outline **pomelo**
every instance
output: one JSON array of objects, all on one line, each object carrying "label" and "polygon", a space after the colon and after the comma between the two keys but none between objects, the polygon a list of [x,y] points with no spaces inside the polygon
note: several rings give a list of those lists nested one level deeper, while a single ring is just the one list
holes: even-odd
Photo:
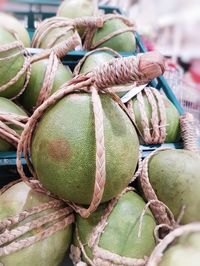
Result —
[{"label": "pomelo", "polygon": [[200,155],[196,153],[186,150],[164,150],[155,155],[150,159],[148,169],[148,173],[150,182],[159,200],[163,202],[170,208],[174,215],[176,220],[180,214],[183,207],[185,206],[184,214],[180,224],[185,224],[196,221],[200,221],[200,211],[199,213],[200,197],[199,193],[200,187],[200,180],[199,176],[200,170]]},{"label": "pomelo", "polygon": [[[164,96],[160,95],[163,99],[164,104],[166,112],[166,116],[167,120],[166,125],[166,137],[165,142],[168,143],[176,142],[180,140],[180,121],[179,123],[180,116],[177,110],[173,104]],[[141,120],[142,117],[139,106],[139,102],[137,98],[138,97],[134,97],[132,101],[133,111],[135,118],[136,124],[140,131],[141,132],[143,132],[142,119]],[[149,124],[151,128],[152,108],[147,98],[146,94],[143,93],[143,98],[145,106],[145,110],[149,123]],[[155,98],[157,105],[159,111],[157,99]],[[160,118],[160,114],[159,112],[159,116]]]},{"label": "pomelo", "polygon": [[[144,216],[141,231],[141,235],[138,237],[139,228],[140,224],[140,218],[143,210],[145,206],[145,201],[135,192],[131,191],[123,194],[114,207],[109,215],[107,220],[107,224],[103,230],[100,239],[98,246],[103,249],[123,257],[139,259],[144,259],[144,257],[149,256],[156,245],[154,237],[154,230],[156,223],[154,218],[150,210],[148,209]],[[98,207],[97,211],[93,212],[90,217],[86,219],[81,217],[77,215],[76,225],[78,230],[77,231],[80,241],[84,244],[84,248],[87,255],[90,259],[94,259],[94,250],[89,247],[89,241],[94,231],[102,216],[107,205],[103,204]],[[75,245],[77,245],[77,240],[75,235]],[[100,265],[104,266],[103,262],[102,261]],[[117,265],[112,262],[112,265]],[[84,257],[82,259],[86,260]]]},{"label": "pomelo", "polygon": [[[20,250],[11,254],[5,255],[0,257],[0,263],[5,266],[13,266],[11,265],[19,266],[23,265],[36,266],[40,265],[43,266],[58,266],[63,259],[71,241],[72,231],[72,226],[70,223],[68,226],[58,231],[49,237],[39,241],[35,243],[30,246]],[[1,220],[20,213],[23,211],[31,208],[40,206],[42,204],[49,202],[54,199],[42,194],[34,191],[24,183],[21,182],[14,185],[10,188],[0,195],[0,218]],[[17,228],[25,223],[30,222],[43,216],[57,211],[60,207],[58,208],[52,208],[42,212],[30,216],[23,221],[14,226]],[[51,226],[62,219],[61,217],[59,220],[53,221],[44,225],[27,233],[16,240],[26,239],[28,237],[34,236]]]},{"label": "pomelo", "polygon": [[189,266],[187,265],[194,266],[199,266],[200,256],[200,233],[191,233],[193,234],[188,234],[184,235],[177,240],[175,242],[172,246],[168,248],[163,257],[161,261],[158,265],[161,266],[175,266],[173,265],[180,266]]},{"label": "pomelo", "polygon": [[[23,66],[25,58],[22,52],[20,54],[20,48],[16,47],[11,49],[7,51],[1,51],[0,54],[0,87],[8,83],[11,79],[15,77],[18,72],[20,71]],[[23,88],[25,80],[25,74],[23,74],[15,83],[4,90],[0,92],[0,97],[12,98],[18,95],[22,88]],[[9,45],[16,41],[15,37],[10,33],[2,27],[0,27],[0,45],[2,49],[5,45]]]},{"label": "pomelo", "polygon": [[104,51],[98,51],[88,56],[85,61],[81,67],[79,74],[86,73],[87,73],[94,70],[94,68],[95,68],[106,62],[108,62],[114,59],[115,57],[111,53]]},{"label": "pomelo", "polygon": [[78,18],[86,16],[92,16],[94,15],[96,6],[95,7],[94,1],[88,0],[66,0],[62,2],[57,12],[57,16],[70,18],[75,19],[73,18]]},{"label": "pomelo", "polygon": [[[49,64],[49,60],[47,59],[43,59],[36,62],[31,65],[31,76],[27,87],[21,98],[21,102],[25,109],[31,112],[36,105],[40,92],[42,88],[48,64]],[[73,77],[72,73],[68,66],[65,66],[60,62],[57,69],[54,79],[53,86],[51,93],[52,94],[59,89],[61,85],[62,85]]]},{"label": "pomelo", "polygon": [[[26,116],[28,115],[18,106],[15,103],[8,99],[0,97],[0,113],[12,113],[17,115]],[[11,144],[4,140],[0,138],[0,151],[5,151],[14,150],[15,148],[15,147],[11,145]],[[18,127],[15,125],[9,125],[10,128],[13,129],[19,134],[22,132],[22,128]]]},{"label": "pomelo", "polygon": [[[41,22],[36,30],[32,40],[32,47],[45,49],[48,48],[52,48],[60,43],[68,40],[73,35],[75,31],[71,24],[71,21],[66,20],[65,18],[52,17],[49,19],[47,19]],[[81,39],[80,42],[81,44]]]},{"label": "pomelo", "polygon": [[15,33],[18,37],[23,43],[25,47],[30,47],[30,39],[29,35],[27,31],[20,21],[19,21],[14,17],[8,14],[1,12],[0,13],[0,26],[3,27],[7,30],[12,34]]},{"label": "pomelo", "polygon": [[[40,181],[46,189],[64,199],[69,200],[78,204],[90,204],[93,195],[96,166],[96,147],[94,121],[94,116],[92,104],[91,94],[87,93],[72,93],[62,99],[54,105],[48,108],[38,124],[33,136],[31,148],[31,156],[33,165]],[[105,202],[117,195],[127,186],[134,174],[138,160],[139,150],[139,143],[136,131],[129,118],[114,100],[107,95],[101,93],[100,97],[102,102],[104,125],[105,142],[106,164],[106,183],[102,202]]]},{"label": "pomelo", "polygon": [[96,46],[96,43],[103,39],[105,37],[112,33],[113,33],[121,29],[124,30],[128,28],[128,27],[122,20],[117,18],[113,18],[104,22],[104,24],[102,28],[97,29],[93,37],[91,42],[92,46],[95,46],[95,48],[103,47],[107,47],[111,48],[116,51],[127,52],[134,52],[136,48],[136,42],[135,37],[133,32],[125,32],[113,37],[99,45]]}]

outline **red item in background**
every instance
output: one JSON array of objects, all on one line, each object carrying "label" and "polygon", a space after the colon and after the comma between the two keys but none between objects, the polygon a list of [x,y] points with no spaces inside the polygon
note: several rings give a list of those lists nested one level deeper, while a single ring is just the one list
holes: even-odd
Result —
[{"label": "red item in background", "polygon": [[189,71],[191,75],[194,82],[196,83],[200,83],[200,60],[193,60],[190,67]]},{"label": "red item in background", "polygon": [[154,51],[155,49],[153,42],[147,37],[149,36],[142,35],[141,38],[144,44],[148,51]]},{"label": "red item in background", "polygon": [[0,9],[1,11],[4,5],[7,1],[8,0],[0,0]]}]

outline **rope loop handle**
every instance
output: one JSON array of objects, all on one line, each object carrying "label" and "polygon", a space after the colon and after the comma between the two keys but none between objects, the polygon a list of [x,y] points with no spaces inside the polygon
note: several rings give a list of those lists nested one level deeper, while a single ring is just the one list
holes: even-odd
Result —
[{"label": "rope loop handle", "polygon": [[103,64],[92,72],[92,76],[94,74],[95,84],[98,88],[102,89],[117,85],[128,84],[136,82],[138,86],[147,83],[151,80],[163,74],[164,72],[164,58],[160,53],[156,52],[150,52],[135,56],[114,59],[108,62]]}]

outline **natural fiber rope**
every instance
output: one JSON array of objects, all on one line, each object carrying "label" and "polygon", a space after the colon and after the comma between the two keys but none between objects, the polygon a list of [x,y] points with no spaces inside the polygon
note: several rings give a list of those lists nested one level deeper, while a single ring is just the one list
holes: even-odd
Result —
[{"label": "natural fiber rope", "polygon": [[46,50],[41,53],[36,55],[31,58],[31,63],[33,63],[39,61],[43,59],[48,58],[48,64],[46,70],[44,79],[36,104],[33,108],[33,110],[34,110],[44,102],[50,95],[52,91],[53,86],[56,73],[58,69],[59,64],[59,60],[58,58],[64,57],[69,51],[73,49],[79,44],[80,44],[79,39],[80,39],[77,33],[76,33],[67,40],[62,42],[50,49]]},{"label": "natural fiber rope", "polygon": [[74,222],[74,217],[73,215],[69,215],[61,220],[62,221],[57,222],[48,228],[44,230],[39,232],[37,235],[29,237],[25,239],[19,240],[11,243],[4,247],[0,248],[0,256],[3,256],[11,254],[28,247],[36,243],[37,242],[45,239],[48,238],[53,235],[57,232],[64,229],[65,228],[70,224]]},{"label": "natural fiber rope", "polygon": [[11,51],[16,49],[20,50],[19,51],[12,55],[1,58],[1,61],[6,61],[13,58],[13,57],[17,57],[20,54],[24,56],[24,62],[22,67],[14,77],[5,84],[0,86],[0,92],[3,92],[11,86],[15,84],[23,75],[26,75],[25,80],[25,82],[23,86],[18,94],[12,98],[12,100],[15,99],[21,95],[24,91],[29,81],[31,72],[30,63],[30,56],[28,52],[24,47],[23,43],[20,41],[15,41],[9,44],[3,45],[0,48],[0,53],[5,52]]},{"label": "natural fiber rope", "polygon": [[109,34],[98,41],[96,43],[92,44],[92,40],[94,35],[96,31],[96,30],[94,27],[92,30],[88,30],[85,34],[85,38],[84,42],[83,47],[85,50],[92,50],[96,48],[105,42],[109,40],[114,37],[126,32],[132,32],[136,29],[135,28],[130,20],[121,15],[113,14],[107,14],[109,15],[104,15],[102,16],[103,20],[103,24],[108,21],[114,19],[118,19],[122,21],[128,28],[124,29],[120,29],[116,31]]},{"label": "natural fiber rope", "polygon": [[[151,185],[148,174],[148,167],[150,159],[161,151],[166,150],[172,150],[174,149],[166,148],[160,148],[151,153],[151,154],[144,159],[143,164],[143,168],[140,177],[140,183],[145,196],[148,201],[155,201],[150,207],[158,223],[159,224],[163,224],[169,227],[175,227],[177,224],[177,222],[175,226],[174,222],[169,216],[166,211],[166,208],[163,207],[163,204],[159,203],[159,201],[156,194]],[[184,114],[180,119],[182,138],[184,143],[184,147],[188,150],[195,151],[197,151],[197,142],[195,136],[193,132],[194,131],[194,127],[192,127],[192,117],[188,114]]]},{"label": "natural fiber rope", "polygon": [[[59,231],[63,229],[68,225],[74,222],[74,217],[72,213],[72,209],[69,207],[65,207],[63,202],[58,200],[52,200],[47,203],[44,203],[38,206],[31,208],[13,216],[4,219],[0,221],[0,246],[4,246],[0,248],[0,256],[8,255],[30,246],[37,242],[49,237]],[[54,223],[51,225],[42,231],[41,231],[34,236],[28,237],[24,239],[18,240],[18,238],[33,230],[33,229],[42,228],[40,227],[49,223]],[[32,215],[41,213],[47,210],[52,210],[50,209],[55,209],[54,211],[48,214],[42,216],[33,220],[22,225],[17,225],[21,222],[24,221],[27,217],[31,217]],[[1,195],[8,189],[12,186],[6,187],[2,192],[1,190]],[[18,183],[18,181],[14,183]]]},{"label": "natural fiber rope", "polygon": [[[89,264],[89,265],[100,266],[117,266],[115,265],[124,266],[143,266],[146,264],[147,258],[146,256],[144,259],[136,259],[132,258],[124,257],[121,256],[99,247],[98,245],[100,240],[101,235],[104,231],[108,223],[107,220],[117,203],[121,196],[126,193],[135,190],[132,188],[127,188],[117,197],[115,199],[111,200],[104,212],[98,224],[94,229],[90,235],[90,239],[89,239],[87,244],[92,250],[93,256],[93,260],[90,259],[87,255],[85,251],[84,245],[81,242],[79,235],[78,229],[76,226],[76,236],[82,253]],[[73,246],[71,249],[71,257],[76,264],[77,262],[81,261],[81,253],[77,250],[78,248]]]},{"label": "natural fiber rope", "polygon": [[146,199],[149,201],[154,201],[154,203],[152,203],[150,207],[154,216],[156,219],[158,224],[165,224],[171,227],[174,223],[174,221],[169,217],[165,207],[160,202],[157,197],[157,196],[152,187],[150,182],[148,174],[148,170],[149,162],[152,157],[157,154],[161,151],[166,150],[172,150],[169,148],[159,148],[161,149],[157,149],[147,156],[143,161],[143,167],[140,176],[140,183],[144,194]]},{"label": "natural fiber rope", "polygon": [[[54,37],[50,43],[49,43],[47,48],[51,48],[54,46],[58,39],[65,36],[68,32],[72,31],[77,34],[76,28],[81,27],[85,28],[85,27],[90,29],[102,27],[103,23],[103,19],[100,17],[87,17],[72,19],[60,17],[52,17],[54,18],[47,19],[42,22],[37,29],[34,35],[32,42],[32,47],[39,48],[43,39],[47,36],[46,35],[50,33],[53,29],[57,29],[57,31],[54,35]],[[81,45],[81,40],[79,36],[79,45]]]},{"label": "natural fiber rope", "polygon": [[[167,120],[166,113],[166,109],[164,104],[163,97],[155,88],[151,87],[147,87],[143,89],[143,92],[139,92],[136,96],[141,118],[141,124],[143,129],[142,136],[141,136],[146,144],[160,144],[164,143],[167,134],[166,132]],[[150,121],[149,121],[147,113],[147,108],[146,110],[144,99],[144,95],[146,95],[147,100],[151,107],[151,117]],[[128,105],[128,109],[131,113],[135,120],[135,117],[133,109],[132,100],[130,100]]]},{"label": "natural fiber rope", "polygon": [[187,150],[193,151],[195,152],[199,152],[198,141],[197,135],[195,131],[194,119],[192,115],[193,114],[187,113],[180,118],[181,127],[181,131],[182,137],[184,144],[184,149]]},{"label": "natural fiber rope", "polygon": [[[111,80],[106,77],[105,81],[101,71],[98,67],[96,70],[85,75],[78,76],[61,87],[61,89],[48,98],[42,105],[37,108],[25,127],[24,131],[22,133],[17,152],[17,165],[18,171],[23,181],[27,183],[32,188],[40,192],[51,194],[45,190],[37,179],[37,177],[30,160],[29,156],[31,148],[31,139],[38,121],[45,112],[48,107],[56,103],[65,96],[73,92],[80,91],[92,92],[92,101],[94,113],[95,123],[96,153],[96,170],[94,190],[91,203],[88,209],[82,208],[72,203],[68,203],[82,216],[87,218],[91,212],[95,211],[101,201],[104,189],[105,181],[105,152],[104,141],[103,118],[102,108],[100,98],[97,92],[97,88],[100,90],[105,91],[111,95],[111,96],[127,114],[129,117],[128,111],[119,98],[119,97],[103,88],[111,86],[116,84],[117,78]],[[135,67],[131,67],[124,75],[122,71],[118,70],[118,79],[121,80],[126,84],[130,79],[137,78],[139,74],[139,69],[137,75],[131,72],[135,70]],[[20,158],[22,152],[32,175],[34,180],[31,180],[25,175]],[[108,72],[116,75],[115,70],[122,66],[124,61],[129,62],[126,58],[121,58],[120,61],[115,59],[112,64],[115,62],[115,68]],[[139,61],[144,60],[149,63],[146,57],[149,57],[149,52],[138,60],[134,57],[129,58],[132,64],[144,65]],[[158,69],[157,68],[158,61],[155,52],[154,54],[156,59],[153,65],[151,61],[151,67]],[[161,61],[159,67],[159,72],[153,78],[160,74],[160,67]],[[150,80],[152,77],[152,72],[156,72],[151,70]],[[119,76],[122,72],[123,78]],[[145,81],[146,83],[147,76],[145,76]],[[103,85],[101,89],[101,83]],[[108,71],[109,67],[107,67]]]},{"label": "natural fiber rope", "polygon": [[90,56],[96,53],[101,52],[106,52],[113,55],[117,58],[122,58],[122,56],[117,52],[112,49],[107,47],[102,47],[104,48],[98,48],[89,52],[87,52],[84,56],[79,62],[76,66],[74,70],[74,74],[75,76],[79,75],[82,67],[85,62],[88,58]]},{"label": "natural fiber rope", "polygon": [[19,127],[23,129],[28,120],[28,117],[6,112],[0,112],[0,137],[4,140],[12,145],[13,145],[16,149],[20,138],[20,136],[15,130],[10,128],[9,125],[14,125]]},{"label": "natural fiber rope", "polygon": [[200,223],[192,223],[190,224],[189,224],[182,226],[179,227],[167,235],[157,246],[152,253],[150,257],[146,266],[158,266],[160,262],[162,259],[164,251],[165,251],[170,244],[172,244],[175,239],[185,234],[195,233],[200,232]]},{"label": "natural fiber rope", "polygon": [[147,83],[154,78],[160,76],[164,71],[164,65],[163,58],[161,55],[154,52],[150,52],[142,55],[137,55],[137,57],[125,57],[122,61],[120,57],[109,62],[103,64],[99,67],[97,72],[93,74],[96,81],[96,86],[99,88],[108,88],[112,86],[117,85],[132,83],[136,82],[137,85],[141,85]]}]

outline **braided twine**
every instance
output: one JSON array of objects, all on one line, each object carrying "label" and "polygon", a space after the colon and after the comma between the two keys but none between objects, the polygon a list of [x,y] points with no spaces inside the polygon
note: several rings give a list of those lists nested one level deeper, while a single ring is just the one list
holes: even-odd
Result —
[{"label": "braided twine", "polygon": [[[52,39],[48,44],[47,48],[52,48],[60,38],[65,37],[67,33],[71,32],[71,31],[78,34],[76,30],[76,29],[80,27],[92,29],[93,28],[97,28],[102,27],[103,23],[103,21],[101,17],[85,17],[73,19],[66,18],[60,17],[52,17],[54,18],[47,19],[43,21],[40,23],[38,28],[37,28],[32,41],[32,47],[39,48],[41,44],[41,43],[52,30],[57,29],[57,30]],[[79,45],[81,45],[81,40],[79,36]]]},{"label": "braided twine", "polygon": [[[53,199],[46,203],[40,204],[39,206],[31,208],[13,216],[0,220],[0,257],[8,255],[16,252],[25,248],[29,247],[37,242],[48,238],[53,235],[57,232],[66,228],[70,224],[74,222],[74,216],[70,207],[64,206],[62,201]],[[36,235],[19,239],[27,233],[35,229],[41,229],[42,226],[45,226],[45,229],[39,231]],[[32,216],[36,214],[41,214],[40,218],[33,218],[30,222],[25,222],[26,218],[27,218]],[[11,184],[7,186],[1,190],[1,195],[8,189],[13,185],[19,182],[16,181]],[[52,212],[44,215],[43,211],[52,210]],[[20,225],[19,223],[24,221],[24,225]],[[52,224],[47,227],[46,226],[50,223]]]},{"label": "braided twine", "polygon": [[[158,68],[158,61],[155,59],[154,63],[155,64],[149,63],[154,70],[151,69],[149,78],[146,73],[143,75],[141,66],[144,66],[141,62],[143,59],[148,65],[148,61],[146,57],[152,58],[152,53],[147,53],[140,57],[134,57],[115,59],[105,64],[100,68],[95,69],[95,70],[84,75],[79,75],[61,87],[61,89],[48,98],[43,104],[36,109],[26,125],[22,133],[17,152],[17,165],[18,171],[23,181],[37,191],[49,194],[42,186],[39,181],[29,158],[32,137],[38,121],[46,111],[48,107],[54,104],[67,95],[73,92],[84,92],[91,93],[93,107],[95,126],[96,150],[96,169],[94,189],[91,203],[88,209],[78,206],[76,204],[68,202],[73,208],[77,212],[84,217],[88,217],[90,213],[96,210],[101,201],[103,194],[106,180],[105,157],[104,129],[103,122],[103,112],[100,97],[97,91],[108,93],[119,105],[126,113],[131,120],[127,109],[118,96],[109,91],[108,87],[120,83],[126,83],[130,81],[137,81],[142,82],[142,78],[145,84],[147,79],[152,79],[152,71],[155,75],[153,78],[160,75],[162,71],[161,67]],[[23,168],[20,158],[22,153],[23,153],[33,177],[33,179],[29,179],[25,174]],[[157,53],[153,52],[155,58],[157,57]]]},{"label": "braided twine", "polygon": [[[151,153],[151,154],[144,159],[143,164],[142,170],[140,176],[140,183],[144,194],[146,199],[149,201],[147,202],[153,201],[153,202],[150,207],[154,216],[156,219],[158,224],[161,225],[161,229],[164,228],[172,229],[176,228],[178,224],[180,221],[182,214],[183,216],[182,210],[177,222],[175,222],[172,216],[169,216],[169,213],[163,203],[159,201],[155,192],[152,186],[151,185],[149,178],[148,169],[150,159],[161,151],[166,150],[174,150],[170,148],[160,148]],[[181,116],[180,120],[182,137],[184,144],[184,148],[195,152],[197,151],[197,139],[194,133],[194,127],[192,124],[192,118],[190,114],[186,114],[182,116]]]},{"label": "braided twine", "polygon": [[152,253],[148,261],[147,266],[158,266],[161,261],[164,254],[164,252],[167,248],[171,244],[173,243],[175,239],[180,237],[183,235],[200,232],[200,223],[193,223],[182,226],[178,227],[178,228],[168,234],[157,246]]},{"label": "braided twine", "polygon": [[[12,78],[6,83],[0,86],[0,93],[6,91],[9,87],[13,85],[24,75],[26,75],[24,86],[23,86],[18,94],[12,98],[12,100],[15,99],[21,95],[24,91],[29,81],[31,72],[30,60],[30,56],[28,52],[25,48],[22,42],[18,40],[17,40],[13,42],[12,43],[0,46],[0,53],[7,52],[11,52],[12,54],[9,56],[2,57],[2,54],[0,60],[0,61],[5,62],[11,59],[16,58],[17,61],[17,56],[21,54],[22,55],[24,56],[24,62],[22,67],[16,74],[13,78]],[[16,52],[13,51],[17,50]]]},{"label": "braided twine", "polygon": [[[136,97],[139,108],[141,119],[142,130],[141,134],[142,138],[146,144],[161,144],[165,142],[166,136],[167,135],[166,130],[167,123],[166,110],[162,95],[158,92],[158,90],[152,87],[147,87],[143,89],[143,92],[139,92]],[[147,100],[151,107],[152,114],[150,121],[149,121],[146,108],[145,109],[144,95],[146,95]],[[133,105],[132,100],[130,100],[127,106],[135,122],[135,117],[133,109]]]},{"label": "braided twine", "polygon": [[[104,37],[98,41],[96,43],[92,44],[92,40],[95,33],[97,29],[97,27],[95,28],[96,27],[86,29],[84,36],[84,40],[83,47],[84,50],[92,50],[96,48],[112,38],[126,32],[132,32],[136,29],[135,28],[132,22],[125,17],[121,15],[117,14],[108,14],[102,16],[103,22],[103,24],[108,21],[114,19],[118,19],[122,21],[127,27],[126,29],[120,29],[113,32]],[[103,28],[103,25],[102,26]]]},{"label": "braided twine", "polygon": [[110,201],[101,218],[99,223],[97,225],[93,230],[91,234],[90,238],[87,244],[92,250],[93,257],[92,261],[87,255],[84,246],[81,241],[79,235],[78,229],[76,226],[76,236],[80,248],[76,247],[72,245],[71,248],[71,252],[70,256],[75,265],[80,265],[76,263],[79,263],[81,260],[81,252],[89,265],[96,266],[132,266],[142,266],[146,265],[147,259],[147,257],[140,259],[124,257],[121,256],[104,249],[98,246],[99,244],[100,238],[104,231],[108,223],[108,219],[113,209],[122,195],[133,190],[134,189],[129,187],[123,191],[121,195]]},{"label": "braided twine", "polygon": [[80,42],[79,43],[79,38],[77,33],[76,33],[67,40],[60,43],[54,47],[50,49],[46,50],[39,54],[34,55],[31,59],[31,63],[33,63],[41,60],[45,58],[48,58],[48,63],[47,65],[43,83],[41,88],[39,94],[36,104],[33,108],[33,110],[34,110],[44,102],[51,94],[53,86],[56,73],[58,69],[60,63],[59,58],[60,58],[66,55],[69,51],[74,49]]},{"label": "braided twine", "polygon": [[14,125],[23,129],[28,120],[28,118],[27,116],[17,115],[12,113],[4,112],[0,112],[0,138],[13,145],[16,149],[20,139],[20,135],[13,129],[10,127],[8,126],[10,125]]}]

